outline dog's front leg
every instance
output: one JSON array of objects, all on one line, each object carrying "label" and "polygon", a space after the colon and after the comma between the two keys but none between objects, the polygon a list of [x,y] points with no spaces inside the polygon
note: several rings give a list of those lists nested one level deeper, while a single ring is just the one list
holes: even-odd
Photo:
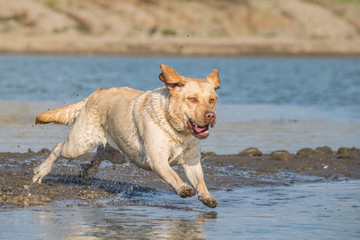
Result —
[{"label": "dog's front leg", "polygon": [[200,156],[189,161],[184,163],[183,166],[185,173],[191,183],[196,189],[198,193],[198,197],[201,202],[205,205],[211,208],[215,208],[217,205],[216,197],[215,199],[209,192],[205,184],[203,172],[200,161]]},{"label": "dog's front leg", "polygon": [[168,161],[169,157],[169,155],[165,153],[159,152],[156,154],[148,154],[148,161],[151,168],[157,172],[162,179],[172,186],[172,187],[179,196],[183,198],[190,197],[194,196],[196,194],[195,190],[181,180],[181,179],[178,175],[170,166]]}]

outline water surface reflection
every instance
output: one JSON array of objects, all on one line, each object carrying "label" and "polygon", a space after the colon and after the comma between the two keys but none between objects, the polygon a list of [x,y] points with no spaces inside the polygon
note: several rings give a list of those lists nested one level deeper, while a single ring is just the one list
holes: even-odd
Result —
[{"label": "water surface reflection", "polygon": [[244,187],[230,192],[222,191],[215,192],[219,205],[214,211],[205,210],[200,202],[193,199],[183,199],[174,197],[171,191],[158,191],[155,196],[151,194],[144,194],[140,196],[124,197],[120,195],[112,199],[98,200],[90,204],[77,200],[71,200],[63,202],[54,202],[46,206],[31,207],[17,210],[7,209],[0,209],[0,239],[108,239],[112,238],[135,239],[284,239],[356,239],[360,238],[359,226],[360,222],[360,181],[332,182],[305,184],[298,184],[288,187]]},{"label": "water surface reflection", "polygon": [[83,238],[100,239],[118,237],[116,238],[139,239],[204,239],[206,235],[203,229],[205,225],[216,225],[217,213],[213,211],[209,212],[199,212],[195,210],[189,210],[173,209],[153,207],[144,206],[136,205],[138,206],[127,205],[119,207],[115,202],[108,202],[98,203],[93,206],[86,206],[81,204],[81,202],[75,203],[71,201],[66,203],[53,203],[48,207],[44,207],[32,210],[28,219],[24,214],[27,223],[34,226],[33,237],[37,236],[43,239],[51,239],[58,235],[62,239],[76,239]]}]

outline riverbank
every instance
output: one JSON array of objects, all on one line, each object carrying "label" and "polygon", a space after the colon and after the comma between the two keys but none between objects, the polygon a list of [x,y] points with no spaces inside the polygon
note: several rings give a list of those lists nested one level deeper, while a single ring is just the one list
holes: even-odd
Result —
[{"label": "riverbank", "polygon": [[22,0],[14,1],[0,0],[0,54],[100,55],[165,55],[188,56],[255,56],[259,55],[284,56],[360,56],[360,21],[358,15],[360,5],[358,1],[289,0],[214,1],[167,1],[163,0],[137,1],[92,0],[88,1],[48,0]]},{"label": "riverbank", "polygon": [[17,40],[15,42],[13,37],[4,36],[3,40],[5,40],[0,46],[0,54],[7,54],[32,55],[68,55],[91,56],[99,55],[110,56],[225,56],[229,57],[240,56],[350,56],[360,56],[360,41],[319,41],[289,40],[266,40],[259,38],[237,39],[222,39],[214,40],[202,39],[190,40],[186,39],[132,40],[109,40],[85,38],[78,42],[74,42],[71,40],[52,38],[37,38]]},{"label": "riverbank", "polygon": [[[97,199],[113,198],[117,196],[130,197],[145,193],[153,194],[155,198],[158,191],[172,191],[170,187],[159,179],[155,173],[136,168],[128,164],[116,165],[104,162],[95,178],[84,182],[79,175],[83,164],[88,163],[94,154],[89,153],[78,159],[71,160],[61,159],[55,164],[51,173],[46,177],[41,185],[31,183],[32,169],[47,157],[49,150],[43,149],[35,154],[30,148],[28,153],[0,153],[0,207],[18,207],[36,205],[44,205],[55,200],[78,199],[88,204]],[[263,186],[286,186],[298,183],[308,183],[356,179],[360,179],[360,149],[354,148],[341,148],[334,153],[329,147],[319,147],[315,149],[301,149],[295,154],[291,154],[286,151],[276,151],[269,154],[263,154],[255,148],[245,150],[238,155],[218,155],[214,153],[203,153],[203,167],[206,181],[210,191],[214,192],[222,190],[231,191],[237,188]],[[176,167],[176,171],[180,174],[181,178],[185,180],[185,176],[181,168]],[[174,198],[178,197],[174,193]]]}]

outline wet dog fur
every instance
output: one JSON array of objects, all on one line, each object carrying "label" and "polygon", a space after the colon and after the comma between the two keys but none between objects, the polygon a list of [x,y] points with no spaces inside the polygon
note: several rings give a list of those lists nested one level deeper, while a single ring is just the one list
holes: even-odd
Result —
[{"label": "wet dog fur", "polygon": [[[199,140],[209,136],[209,127],[213,127],[216,122],[216,109],[217,95],[216,90],[221,87],[218,71],[214,70],[205,79],[198,79],[183,77],[171,68],[165,65],[160,65],[161,71],[159,78],[165,85],[164,87],[145,92],[125,87],[105,90],[99,89],[80,102],[40,114],[36,117],[36,124],[54,123],[72,125],[67,141],[58,144],[44,161],[34,169],[33,182],[40,183],[51,170],[58,157],[71,158],[77,158],[97,146],[98,150],[91,162],[83,169],[82,176],[86,179],[93,177],[96,173],[101,161],[106,159],[116,163],[122,163],[129,161],[141,168],[156,171],[160,177],[170,185],[180,197],[191,197],[198,193],[199,200],[207,206],[213,208],[217,206],[217,200],[209,193],[205,183],[201,163],[201,159]],[[176,164],[182,165],[187,177],[194,189],[182,181],[178,175],[171,167]]]}]

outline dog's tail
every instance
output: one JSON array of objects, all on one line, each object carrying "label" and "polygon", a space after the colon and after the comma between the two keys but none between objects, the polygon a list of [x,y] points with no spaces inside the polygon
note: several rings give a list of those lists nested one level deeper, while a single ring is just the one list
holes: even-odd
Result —
[{"label": "dog's tail", "polygon": [[36,118],[35,124],[41,124],[54,123],[66,125],[71,125],[76,119],[81,110],[83,109],[87,102],[90,96],[80,102],[60,108],[48,111],[37,115]]}]

